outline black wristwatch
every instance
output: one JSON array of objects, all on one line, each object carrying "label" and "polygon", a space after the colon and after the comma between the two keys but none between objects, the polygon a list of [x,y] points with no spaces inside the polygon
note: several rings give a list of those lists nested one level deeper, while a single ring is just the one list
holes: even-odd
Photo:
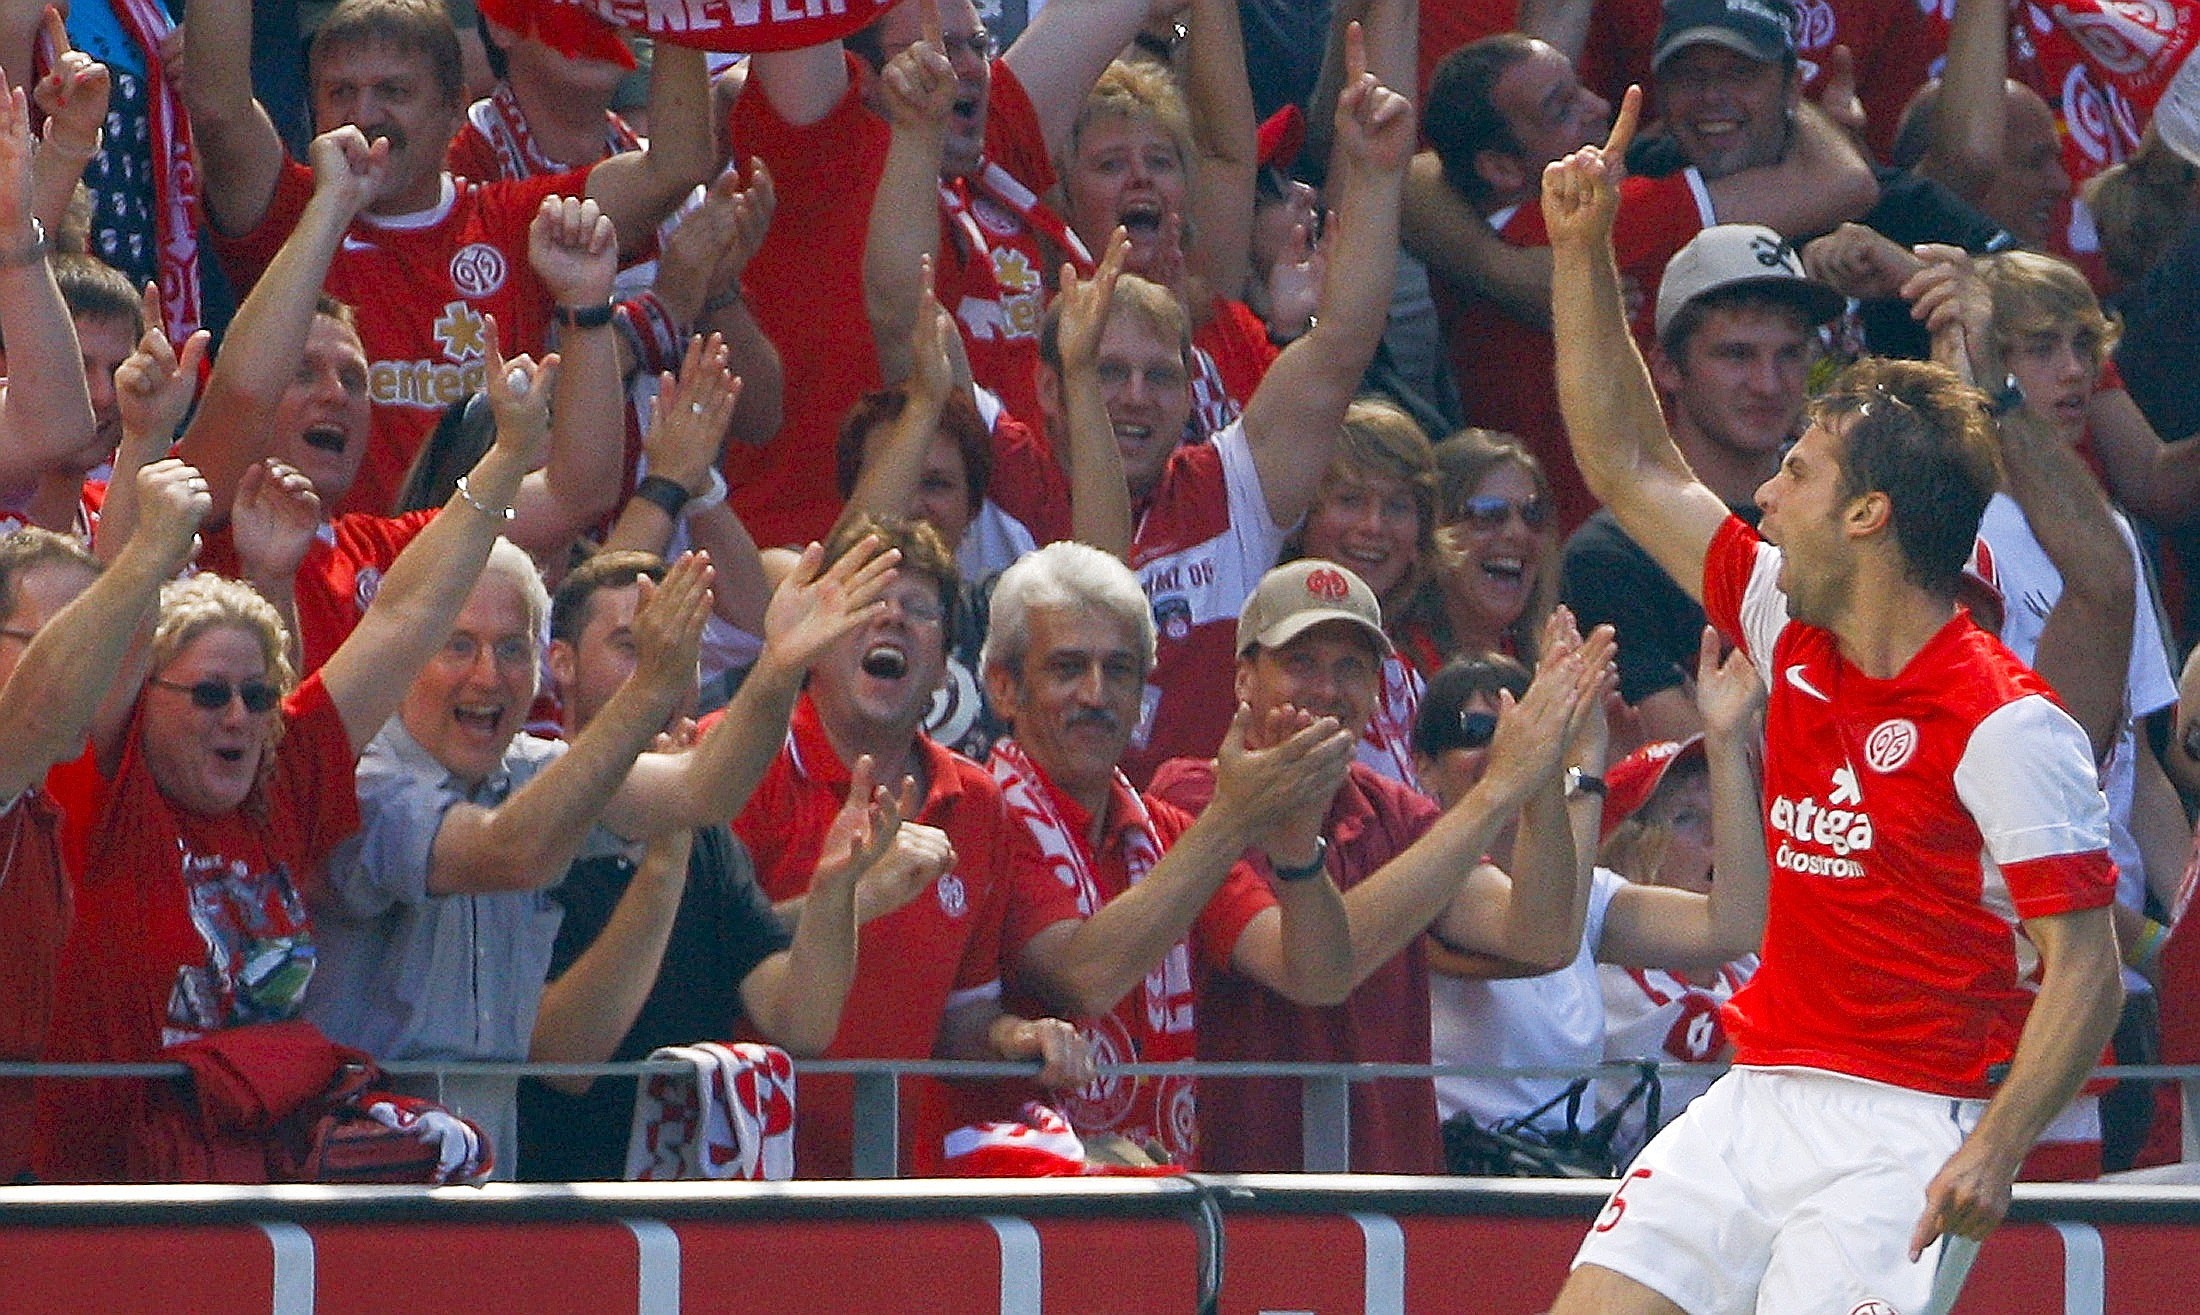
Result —
[{"label": "black wristwatch", "polygon": [[2027,400],[2016,376],[2012,373],[2006,376],[2002,387],[1990,395],[1987,408],[1990,416],[1998,419],[2023,408]]},{"label": "black wristwatch", "polygon": [[678,482],[652,473],[639,481],[633,492],[632,497],[656,505],[668,518],[676,521],[692,498],[686,487]]},{"label": "black wristwatch", "polygon": [[1292,883],[1310,880],[1325,872],[1328,847],[1327,837],[1317,837],[1317,844],[1314,856],[1306,865],[1295,867],[1286,867],[1270,856],[1271,869],[1278,881]]},{"label": "black wristwatch", "polygon": [[601,304],[577,308],[560,305],[554,306],[553,317],[559,324],[578,329],[591,329],[600,328],[610,324],[615,316],[615,305],[607,301]]},{"label": "black wristwatch", "polygon": [[1609,793],[1606,782],[1602,777],[1585,773],[1577,766],[1568,768],[1565,774],[1565,793],[1568,798],[1584,795],[1603,797]]}]

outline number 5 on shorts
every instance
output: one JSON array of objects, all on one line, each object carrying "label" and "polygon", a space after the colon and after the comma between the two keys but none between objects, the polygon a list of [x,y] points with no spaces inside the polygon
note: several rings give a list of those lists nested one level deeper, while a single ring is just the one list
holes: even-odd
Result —
[{"label": "number 5 on shorts", "polygon": [[1623,1194],[1635,1181],[1652,1177],[1653,1171],[1646,1168],[1638,1168],[1631,1171],[1616,1189],[1603,1208],[1592,1228],[1594,1232],[1608,1232],[1618,1224],[1628,1205]]}]

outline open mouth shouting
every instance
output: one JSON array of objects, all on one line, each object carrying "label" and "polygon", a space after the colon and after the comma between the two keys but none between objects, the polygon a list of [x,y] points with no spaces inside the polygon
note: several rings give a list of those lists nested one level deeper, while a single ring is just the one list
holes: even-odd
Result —
[{"label": "open mouth shouting", "polygon": [[865,674],[875,679],[889,681],[899,681],[909,673],[909,660],[905,648],[896,642],[883,640],[870,646],[864,653],[859,664]]}]

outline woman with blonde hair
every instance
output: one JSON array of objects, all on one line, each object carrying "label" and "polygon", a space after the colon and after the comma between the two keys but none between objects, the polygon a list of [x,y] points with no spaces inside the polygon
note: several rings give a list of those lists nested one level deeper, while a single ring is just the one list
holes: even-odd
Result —
[{"label": "woman with blonde hair", "polygon": [[[545,458],[553,362],[502,361],[491,337],[488,378],[498,437],[439,513],[395,561],[358,626],[322,667],[300,681],[291,660],[291,640],[276,608],[248,585],[206,573],[167,586],[144,654],[118,676],[119,697],[95,726],[87,753],[54,774],[54,793],[67,815],[63,845],[79,875],[76,923],[61,956],[49,1059],[78,1062],[149,1061],[165,1048],[228,1029],[295,1018],[317,957],[303,896],[332,850],[360,826],[352,771],[364,746],[396,711],[416,671],[438,651],[507,519],[524,476]],[[48,1181],[117,1181],[130,1174],[130,1132],[145,1097],[142,1079],[42,1082],[37,1122],[37,1174]],[[272,461],[248,475],[238,506],[265,511],[272,557],[303,553],[320,518],[310,482]],[[127,520],[135,510],[110,502],[107,515]],[[271,577],[288,580],[296,561]]]},{"label": "woman with blonde hair", "polygon": [[[1359,575],[1376,595],[1395,646],[1401,641],[1399,624],[1416,592],[1425,586],[1432,554],[1438,479],[1434,449],[1418,424],[1392,401],[1366,396],[1350,404],[1343,421],[1341,441],[1301,530],[1285,543],[1282,561],[1311,557],[1337,562]],[[1424,679],[1398,651],[1384,657],[1378,701],[1358,748],[1360,761],[1388,777],[1419,789],[1410,744]]]}]

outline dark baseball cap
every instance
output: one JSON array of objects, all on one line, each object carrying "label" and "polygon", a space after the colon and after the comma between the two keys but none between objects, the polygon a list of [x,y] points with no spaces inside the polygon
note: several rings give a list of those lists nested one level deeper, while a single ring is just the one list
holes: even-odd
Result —
[{"label": "dark baseball cap", "polygon": [[1790,0],[1666,0],[1654,47],[1653,69],[1661,68],[1675,53],[1688,46],[1701,43],[1718,44],[1765,63],[1782,62],[1795,57],[1795,9]]}]

